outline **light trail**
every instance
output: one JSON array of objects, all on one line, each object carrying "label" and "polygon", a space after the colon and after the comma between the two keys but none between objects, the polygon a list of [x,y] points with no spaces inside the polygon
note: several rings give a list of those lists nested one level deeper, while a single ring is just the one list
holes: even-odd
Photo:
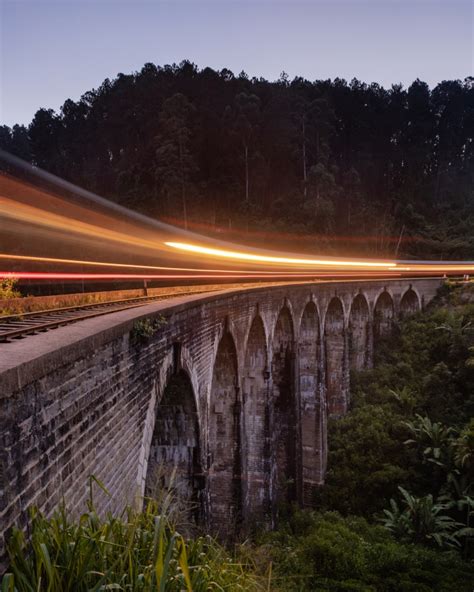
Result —
[{"label": "light trail", "polygon": [[[77,281],[86,280],[160,280],[177,279],[181,280],[198,279],[258,279],[265,278],[267,282],[269,279],[278,278],[292,279],[305,278],[315,279],[321,277],[329,278],[340,277],[351,277],[349,273],[340,272],[336,274],[332,273],[302,273],[297,275],[290,273],[278,272],[269,277],[260,273],[250,273],[227,276],[225,278],[221,275],[211,274],[127,274],[83,273],[57,272],[23,272],[0,271],[0,278],[7,278],[31,280],[73,280]],[[365,276],[374,277],[386,278],[388,274],[368,272]]]},{"label": "light trail", "polygon": [[362,272],[366,272],[372,269],[385,270],[388,275],[392,272],[429,273],[469,273],[474,272],[474,266],[471,262],[461,263],[448,263],[442,264],[438,262],[400,262],[384,260],[377,261],[369,260],[363,260],[323,258],[316,259],[259,254],[208,247],[195,244],[167,241],[166,245],[178,250],[203,255],[234,260],[242,260],[263,263],[268,263],[284,265],[297,265],[312,266],[316,271],[319,267],[332,268],[330,267],[349,269],[356,268]]},{"label": "light trail", "polygon": [[[162,270],[167,271],[205,272],[212,273],[232,274],[241,273],[254,273],[253,270],[241,270],[219,269],[172,267],[135,264],[128,264],[112,262],[106,262],[85,260],[67,259],[60,258],[10,254],[6,253],[0,253],[0,259],[7,260],[12,260],[34,262],[59,263],[67,265],[76,265],[136,269]],[[263,270],[258,272],[263,275],[273,275],[281,272],[276,271],[269,271]],[[293,274],[298,274],[298,272],[288,272],[289,275]]]},{"label": "light trail", "polygon": [[[5,159],[28,174],[33,181],[26,182],[8,174],[0,174],[0,224],[10,244],[29,252],[7,253],[7,246],[0,255],[0,261],[7,271],[0,271],[0,277],[14,277],[24,280],[64,281],[105,280],[127,281],[144,280],[173,280],[177,282],[198,279],[206,279],[225,282],[230,279],[296,279],[388,277],[467,274],[474,273],[474,262],[398,261],[389,259],[332,257],[319,254],[311,255],[249,247],[203,236],[177,228],[129,210],[19,161],[11,156]],[[73,266],[98,269],[92,270],[72,271]],[[38,180],[47,181],[48,190],[38,186]],[[4,160],[5,154],[0,150],[0,157]],[[54,256],[65,253],[63,257]],[[26,270],[16,269],[23,266]]]},{"label": "light trail", "polygon": [[20,221],[20,222],[43,226],[51,229],[58,230],[69,233],[74,233],[91,238],[116,242],[132,246],[138,246],[157,251],[161,245],[158,236],[156,240],[149,240],[123,233],[82,221],[69,218],[60,214],[44,211],[36,207],[19,203],[5,198],[0,198],[0,215]]},{"label": "light trail", "polygon": [[[102,280],[106,279],[113,280],[160,280],[177,279],[181,280],[192,279],[223,279],[222,275],[210,274],[106,274],[55,272],[10,272],[0,271],[0,277],[11,277],[17,279],[42,280],[46,279],[53,280]],[[228,277],[234,279],[252,279],[268,277],[259,273],[251,273],[245,274],[240,274]],[[282,273],[277,273],[271,277],[280,278],[293,278],[294,274]],[[298,277],[305,277],[314,278],[316,274],[299,274]]]},{"label": "light trail", "polygon": [[243,252],[225,250],[185,243],[167,241],[165,244],[176,249],[202,255],[264,263],[270,263],[290,265],[310,265],[314,267],[323,266],[347,267],[370,268],[380,268],[385,269],[396,268],[396,262],[389,262],[355,261],[348,259],[344,260],[299,258],[278,256],[263,255]]}]

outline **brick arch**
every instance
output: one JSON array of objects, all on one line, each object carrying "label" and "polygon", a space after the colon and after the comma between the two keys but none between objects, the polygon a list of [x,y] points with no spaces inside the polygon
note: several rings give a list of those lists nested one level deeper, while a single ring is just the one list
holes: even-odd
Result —
[{"label": "brick arch", "polygon": [[[157,415],[159,407],[164,396],[166,387],[173,375],[180,369],[184,371],[191,383],[194,406],[196,410],[199,435],[199,442],[202,454],[203,450],[201,445],[204,445],[202,416],[198,398],[199,386],[197,374],[191,354],[186,347],[180,344],[179,351],[179,359],[175,360],[171,347],[161,361],[157,375],[153,381],[153,386],[151,390],[141,440],[140,453],[137,476],[137,489],[135,493],[135,502],[138,508],[142,508],[148,471],[148,465]],[[203,461],[202,455],[199,461],[202,467]],[[178,360],[178,367],[174,366]]]},{"label": "brick arch", "polygon": [[241,374],[244,431],[246,435],[244,458],[245,456],[243,485],[244,493],[244,508],[246,520],[262,521],[264,514],[268,511],[269,503],[269,486],[267,474],[268,456],[267,443],[269,435],[268,417],[269,413],[269,373],[267,363],[267,340],[262,317],[258,314],[253,319],[247,338],[244,359],[244,363]]},{"label": "brick arch", "polygon": [[208,483],[210,508],[209,513],[210,525],[213,531],[225,537],[231,533],[232,526],[239,522],[241,517],[241,504],[240,481],[239,477],[241,470],[240,427],[240,404],[238,396],[238,371],[237,354],[234,339],[229,331],[225,331],[219,342],[213,367],[210,397],[209,420],[209,474]]},{"label": "brick arch", "polygon": [[320,373],[321,342],[320,337],[320,321],[318,309],[315,302],[311,301],[306,304],[301,317],[299,337],[299,365],[300,419],[301,449],[302,457],[301,462],[302,490],[301,495],[303,503],[308,506],[313,506],[316,488],[321,482],[321,476],[322,470],[321,461],[323,417],[324,410],[322,405],[320,383],[321,378]]},{"label": "brick arch", "polygon": [[281,344],[284,340],[285,346],[291,343],[292,348],[295,337],[295,324],[293,318],[294,318],[291,303],[286,300],[279,312],[273,328],[272,337],[272,341]]},{"label": "brick arch", "polygon": [[272,400],[272,408],[270,412],[270,432],[272,436],[272,482],[276,485],[273,489],[275,501],[288,501],[296,498],[296,406],[294,352],[294,322],[289,308],[286,303],[279,313],[274,329],[272,347],[272,383],[273,387]]},{"label": "brick arch", "polygon": [[145,489],[145,497],[158,497],[162,489],[172,490],[179,498],[189,504],[196,519],[201,516],[201,508],[203,484],[202,479],[200,426],[194,390],[189,374],[182,368],[171,374],[163,391],[161,399],[157,406],[153,432],[149,450]]},{"label": "brick arch", "polygon": [[369,334],[370,314],[368,302],[365,296],[360,293],[352,300],[349,316],[348,331],[349,341],[349,363],[351,369],[360,370],[367,367],[369,352]]},{"label": "brick arch", "polygon": [[383,290],[377,297],[374,308],[374,340],[376,341],[382,338],[389,336],[392,330],[394,315],[394,301],[392,295],[387,290]]},{"label": "brick arch", "polygon": [[326,368],[326,388],[328,408],[329,414],[336,415],[342,415],[346,410],[346,395],[344,387],[346,370],[345,344],[344,308],[341,299],[337,297],[333,297],[329,303],[326,311],[324,325],[324,337]]},{"label": "brick arch", "polygon": [[421,304],[420,299],[416,291],[410,286],[404,293],[400,301],[400,317],[404,317],[419,311],[421,308]]}]

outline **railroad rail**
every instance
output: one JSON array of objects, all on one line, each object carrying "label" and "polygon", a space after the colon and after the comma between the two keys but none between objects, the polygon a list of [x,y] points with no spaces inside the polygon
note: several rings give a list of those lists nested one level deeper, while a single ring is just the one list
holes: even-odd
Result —
[{"label": "railroad rail", "polygon": [[[145,296],[119,300],[57,308],[40,311],[20,313],[0,317],[0,342],[7,343],[38,333],[47,331],[83,320],[145,305],[151,302],[196,293],[191,290],[184,292],[172,292],[151,296]],[[212,289],[199,291],[202,292],[210,292],[216,289]]]}]

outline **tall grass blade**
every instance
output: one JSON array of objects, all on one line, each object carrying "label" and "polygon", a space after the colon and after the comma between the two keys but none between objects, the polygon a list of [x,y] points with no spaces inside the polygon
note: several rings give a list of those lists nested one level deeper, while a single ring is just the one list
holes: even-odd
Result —
[{"label": "tall grass blade", "polygon": [[187,557],[186,546],[185,541],[181,535],[178,539],[177,543],[179,554],[179,564],[184,577],[188,592],[192,592],[192,587]]}]

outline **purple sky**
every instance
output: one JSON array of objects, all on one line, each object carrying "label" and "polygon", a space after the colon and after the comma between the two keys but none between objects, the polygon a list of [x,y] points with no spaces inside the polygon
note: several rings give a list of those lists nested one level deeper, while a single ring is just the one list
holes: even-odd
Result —
[{"label": "purple sky", "polygon": [[104,78],[139,70],[145,62],[164,64],[189,59],[200,67],[229,68],[237,74],[243,69],[249,74],[273,80],[284,70],[291,76],[301,75],[310,79],[343,77],[349,79],[356,77],[368,82],[375,81],[385,86],[401,81],[405,86],[418,77],[433,85],[444,79],[463,78],[474,74],[473,39],[473,2],[469,0],[336,0],[328,1],[268,0],[217,0],[204,2],[199,0],[127,0],[0,0],[1,39],[0,84],[0,124],[28,123],[40,106],[58,110],[66,98],[78,99],[84,92],[100,85]]}]

